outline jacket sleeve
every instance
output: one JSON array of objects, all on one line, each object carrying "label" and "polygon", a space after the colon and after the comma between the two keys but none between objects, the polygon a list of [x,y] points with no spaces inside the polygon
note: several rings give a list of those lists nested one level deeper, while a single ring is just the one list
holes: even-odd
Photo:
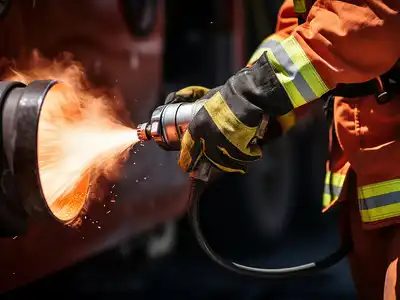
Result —
[{"label": "jacket sleeve", "polygon": [[282,39],[269,38],[266,49],[255,62],[239,72],[237,78],[231,78],[226,84],[232,89],[246,97],[252,102],[260,107],[268,114],[277,116],[285,114],[292,110],[320,97],[330,90],[334,89],[339,83],[358,83],[367,81],[377,77],[389,70],[398,61],[400,53],[400,36],[397,31],[400,27],[399,0],[351,0],[347,1],[331,0],[317,0],[310,10],[306,22],[295,27],[290,35]]},{"label": "jacket sleeve", "polygon": [[[290,36],[293,30],[297,27],[298,23],[298,18],[295,12],[294,7],[293,0],[285,0],[281,6],[278,13],[276,27],[274,33],[264,39],[260,44],[251,57],[247,64],[248,67],[252,65],[267,50],[274,41],[281,41]],[[280,126],[272,126],[274,129],[271,135],[271,119],[268,132],[270,135],[267,140],[274,138],[281,135],[282,133],[287,131],[295,125],[296,119],[296,115],[295,111],[291,111],[286,114],[277,117],[277,121]]]},{"label": "jacket sleeve", "polygon": [[264,39],[253,54],[247,64],[247,66],[251,66],[269,47],[273,41],[281,41],[289,36],[292,32],[298,25],[298,19],[296,14],[294,10],[293,0],[285,0],[280,9],[278,13],[276,26],[274,35],[272,34]]}]

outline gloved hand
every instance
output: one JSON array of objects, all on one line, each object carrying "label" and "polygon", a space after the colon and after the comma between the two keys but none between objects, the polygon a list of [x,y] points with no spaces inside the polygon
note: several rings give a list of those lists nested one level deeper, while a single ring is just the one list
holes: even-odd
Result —
[{"label": "gloved hand", "polygon": [[260,147],[253,141],[258,133],[258,127],[266,114],[270,118],[274,118],[288,114],[294,107],[285,89],[280,82],[273,68],[266,55],[262,55],[253,65],[244,68],[229,78],[225,84],[208,92],[200,99],[208,99],[190,123],[182,139],[179,164],[187,173],[194,170],[201,158],[205,158],[221,171],[245,173],[248,163],[259,159],[262,154]]},{"label": "gloved hand", "polygon": [[169,93],[166,98],[164,104],[168,104],[184,102],[193,102],[199,99],[205,95],[206,93],[210,91],[209,89],[201,86],[188,86],[176,92]]},{"label": "gloved hand", "polygon": [[220,90],[214,90],[214,93],[208,93],[201,99],[208,99],[189,125],[182,139],[179,165],[187,172],[194,170],[201,157],[204,157],[216,167],[221,170],[227,172],[233,172],[246,173],[246,163],[257,160],[261,157],[261,149],[256,143],[252,143],[256,135],[257,129],[263,118],[263,111],[245,99],[240,97],[230,97],[226,100],[223,96],[224,92]]}]

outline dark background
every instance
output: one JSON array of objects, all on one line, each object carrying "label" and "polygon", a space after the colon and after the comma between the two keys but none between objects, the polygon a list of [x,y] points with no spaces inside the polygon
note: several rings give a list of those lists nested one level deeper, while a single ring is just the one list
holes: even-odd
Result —
[{"label": "dark background", "polygon": [[[264,148],[266,158],[253,167],[254,172],[246,176],[226,175],[212,186],[203,196],[201,214],[204,231],[212,246],[223,256],[244,263],[268,267],[282,267],[306,262],[322,257],[335,249],[339,244],[337,233],[337,210],[321,215],[320,199],[327,143],[326,125],[322,119],[308,117],[285,137]],[[255,280],[232,274],[218,266],[205,256],[195,242],[188,226],[186,217],[171,225],[176,229],[173,249],[165,255],[152,259],[147,253],[148,241],[145,236],[124,241],[117,247],[62,271],[5,295],[11,299],[23,298],[39,293],[58,298],[91,296],[139,299],[322,299],[354,299],[354,293],[351,278],[345,261],[322,273],[311,276],[287,280]],[[193,83],[211,87],[218,85],[235,71],[229,62],[220,59],[225,52],[229,57],[229,33],[223,29],[228,11],[224,8],[223,1],[189,1],[167,0],[166,5],[166,31],[164,61],[164,94]],[[246,56],[250,56],[262,38],[270,33],[275,26],[277,12],[282,1],[248,1],[244,8],[246,15]],[[268,9],[262,12],[265,23],[262,28],[255,22],[254,7],[261,4]]]}]

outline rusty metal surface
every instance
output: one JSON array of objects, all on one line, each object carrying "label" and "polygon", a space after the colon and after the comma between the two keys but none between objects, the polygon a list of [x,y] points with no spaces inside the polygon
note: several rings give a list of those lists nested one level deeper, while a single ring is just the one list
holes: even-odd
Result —
[{"label": "rusty metal surface", "polygon": [[[147,119],[159,100],[159,95],[162,79],[163,1],[159,1],[157,21],[153,31],[146,37],[136,38],[131,35],[122,18],[118,1],[104,0],[70,1],[52,0],[20,1],[13,1],[9,14],[5,20],[1,21],[0,34],[0,55],[21,60],[35,48],[48,57],[54,57],[61,51],[70,51],[85,66],[91,79],[95,82],[104,85],[118,88],[124,98],[133,120],[136,124]],[[88,215],[79,229],[64,227],[51,221],[42,224],[32,223],[28,235],[12,239],[0,239],[0,291],[3,292],[44,276],[81,260],[159,223],[180,215],[185,209],[187,193],[187,177],[177,166],[175,153],[166,153],[153,144],[142,146],[137,145],[131,159],[127,162],[120,180],[104,202],[94,201],[89,208]]]}]

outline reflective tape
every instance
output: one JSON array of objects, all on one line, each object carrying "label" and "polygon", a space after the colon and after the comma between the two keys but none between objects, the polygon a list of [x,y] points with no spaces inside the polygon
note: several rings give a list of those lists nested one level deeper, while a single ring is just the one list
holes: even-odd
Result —
[{"label": "reflective tape", "polygon": [[[284,39],[278,35],[274,34],[265,39],[258,47],[250,59],[248,63],[248,65],[250,65],[256,61],[264,52],[275,47],[278,47],[279,45]],[[278,117],[278,120],[284,132],[288,131],[289,129],[293,127],[296,121],[295,112],[291,111],[286,114]]]},{"label": "reflective tape", "polygon": [[268,59],[274,69],[278,79],[283,86],[289,97],[294,108],[298,107],[318,98],[325,94],[329,89],[318,73],[310,60],[294,36],[290,36],[284,39],[277,35],[274,35],[264,40],[252,56],[248,64],[249,65],[253,63],[262,55],[266,53]]},{"label": "reflective tape", "polygon": [[264,52],[274,47],[284,40],[283,38],[277,35],[272,35],[265,39],[264,39],[262,43],[261,43],[253,54],[248,63],[248,65],[252,64],[253,63],[258,59],[259,59]]},{"label": "reflective tape", "polygon": [[320,97],[330,90],[328,88],[314,67],[304,51],[297,41],[294,36],[290,36],[277,45],[272,47],[267,53],[267,56],[273,67],[279,80],[285,89],[295,109],[296,108]]},{"label": "reflective tape", "polygon": [[306,12],[307,11],[306,4],[306,0],[294,0],[294,9],[297,14],[301,14]]},{"label": "reflective tape", "polygon": [[327,207],[337,200],[339,198],[346,176],[346,175],[339,173],[332,173],[328,171],[326,174],[325,179],[324,191],[323,198],[323,208]]},{"label": "reflective tape", "polygon": [[[290,55],[289,51],[294,52],[293,50],[288,47],[288,49],[283,48],[283,43],[276,46],[273,50],[274,57],[285,70],[288,75],[285,79],[286,81],[288,80],[294,83],[294,84],[298,90],[302,97],[302,101],[313,100],[318,98],[307,82],[303,74],[306,73],[301,71],[295,62]],[[296,52],[291,55],[295,58]]]},{"label": "reflective tape", "polygon": [[370,222],[379,221],[393,217],[400,216],[400,178],[392,180],[360,187],[358,190],[359,206],[363,222]]}]

